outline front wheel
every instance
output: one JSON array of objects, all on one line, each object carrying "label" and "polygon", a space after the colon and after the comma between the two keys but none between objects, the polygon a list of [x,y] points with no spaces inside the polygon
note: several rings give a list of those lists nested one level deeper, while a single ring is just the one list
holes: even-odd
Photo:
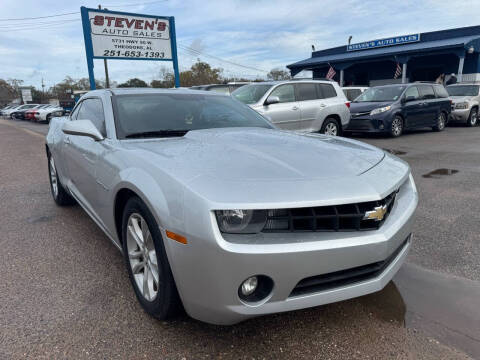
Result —
[{"label": "front wheel", "polygon": [[181,304],[167,257],[159,228],[153,216],[145,204],[137,197],[133,197],[128,200],[124,210],[122,224],[122,241],[124,257],[130,280],[133,286],[137,299],[147,313],[159,319],[163,319],[173,316],[177,311]]},{"label": "front wheel", "polygon": [[438,115],[437,120],[437,125],[433,127],[433,130],[436,131],[442,131],[445,129],[446,123],[446,117],[445,113],[442,112]]},{"label": "front wheel", "polygon": [[476,125],[477,125],[478,119],[478,112],[477,108],[473,108],[471,111],[467,120],[467,125],[468,127],[472,127]]},{"label": "front wheel", "polygon": [[321,133],[327,135],[333,136],[337,136],[340,135],[340,127],[337,120],[333,118],[327,118],[322,125],[320,132]]},{"label": "front wheel", "polygon": [[399,116],[397,114],[393,120],[390,127],[390,135],[393,137],[398,137],[402,135],[403,131],[403,119]]}]

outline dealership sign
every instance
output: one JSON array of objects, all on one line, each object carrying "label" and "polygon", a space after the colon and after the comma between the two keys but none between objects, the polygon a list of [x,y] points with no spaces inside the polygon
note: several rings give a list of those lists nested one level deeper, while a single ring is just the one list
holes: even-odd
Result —
[{"label": "dealership sign", "polygon": [[354,51],[375,48],[390,46],[399,45],[408,43],[419,42],[420,40],[420,34],[412,34],[414,35],[399,36],[395,37],[376,40],[353,44],[347,45],[347,51]]},{"label": "dealership sign", "polygon": [[24,103],[29,102],[27,101],[32,101],[32,96],[31,89],[21,89],[21,95]]},{"label": "dealership sign", "polygon": [[95,88],[93,72],[93,59],[151,60],[164,61],[172,61],[174,69],[176,86],[179,87],[178,65],[175,35],[175,25],[173,17],[169,17],[135,14],[106,10],[92,9],[81,7],[81,12],[85,44],[91,89]]}]

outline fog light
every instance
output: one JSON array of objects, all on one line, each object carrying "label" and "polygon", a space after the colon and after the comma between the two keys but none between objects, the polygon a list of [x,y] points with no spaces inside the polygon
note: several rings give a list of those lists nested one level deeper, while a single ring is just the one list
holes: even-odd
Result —
[{"label": "fog light", "polygon": [[241,286],[241,291],[242,295],[247,296],[251,295],[256,289],[258,284],[258,279],[256,276],[252,276],[244,281]]}]

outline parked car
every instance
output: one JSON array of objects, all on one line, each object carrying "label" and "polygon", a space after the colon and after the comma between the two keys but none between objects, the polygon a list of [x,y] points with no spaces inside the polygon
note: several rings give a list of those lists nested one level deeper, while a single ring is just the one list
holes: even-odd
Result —
[{"label": "parked car", "polygon": [[0,110],[0,116],[2,116],[5,114],[3,113],[10,109],[14,109],[12,108],[17,107],[17,105],[7,105],[1,109]]},{"label": "parked car", "polygon": [[313,80],[289,80],[283,81],[253,83],[236,90],[232,95],[238,100],[248,105],[261,114],[268,117],[272,123],[282,129],[313,132],[318,132],[329,135],[339,135],[350,120],[349,103],[342,90],[336,82]]},{"label": "parked car", "polygon": [[380,290],[389,282],[405,260],[411,244],[411,233],[418,196],[408,164],[392,155],[372,146],[349,139],[336,139],[318,134],[305,134],[279,130],[259,114],[231,97],[213,93],[188,90],[146,89],[117,89],[91,91],[83,96],[69,117],[53,118],[46,139],[46,147],[52,196],[58,206],[78,202],[122,252],[136,296],[146,312],[161,319],[171,316],[181,304],[192,317],[209,323],[232,324],[255,316],[304,308],[351,298]]},{"label": "parked car", "polygon": [[36,109],[42,106],[42,104],[26,104],[21,107],[10,113],[10,118],[13,119],[22,120],[26,120],[26,119],[25,115],[26,111]]},{"label": "parked car", "polygon": [[218,84],[204,85],[194,86],[190,87],[190,89],[197,90],[214,91],[215,92],[222,93],[226,95],[230,95],[232,92],[249,83],[241,82],[231,82],[227,84]]},{"label": "parked car", "polygon": [[474,126],[478,124],[480,96],[479,91],[480,86],[476,84],[462,84],[448,85],[446,89],[452,101],[452,111],[450,115],[450,121],[461,122],[465,123],[469,126]]},{"label": "parked car", "polygon": [[26,105],[13,105],[13,106],[7,109],[3,109],[2,111],[2,115],[6,117],[9,117],[11,113]]},{"label": "parked car", "polygon": [[349,86],[346,87],[342,87],[342,89],[347,99],[347,100],[352,101],[354,100],[366,90],[370,87]]},{"label": "parked car", "polygon": [[23,116],[25,120],[36,121],[35,117],[35,113],[40,110],[50,106],[49,104],[41,104],[34,108],[27,110],[23,112]]},{"label": "parked car", "polygon": [[39,122],[45,122],[50,123],[51,118],[56,117],[63,116],[65,113],[64,109],[58,106],[54,106],[49,104],[41,108],[36,109],[32,111],[33,115],[33,120]]},{"label": "parked car", "polygon": [[394,137],[398,137],[407,129],[431,127],[436,131],[442,131],[446,126],[451,109],[451,102],[443,85],[426,83],[410,83],[412,84],[390,85],[371,87],[352,102],[350,108],[351,120],[345,131],[350,132],[376,132],[387,133]]}]

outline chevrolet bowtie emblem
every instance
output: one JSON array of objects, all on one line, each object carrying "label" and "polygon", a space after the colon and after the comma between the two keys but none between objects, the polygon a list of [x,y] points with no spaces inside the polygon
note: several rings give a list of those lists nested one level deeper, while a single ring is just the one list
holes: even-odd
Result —
[{"label": "chevrolet bowtie emblem", "polygon": [[378,221],[382,221],[387,211],[387,208],[384,204],[383,206],[379,206],[374,208],[374,210],[366,212],[363,219],[366,220],[368,219]]}]

